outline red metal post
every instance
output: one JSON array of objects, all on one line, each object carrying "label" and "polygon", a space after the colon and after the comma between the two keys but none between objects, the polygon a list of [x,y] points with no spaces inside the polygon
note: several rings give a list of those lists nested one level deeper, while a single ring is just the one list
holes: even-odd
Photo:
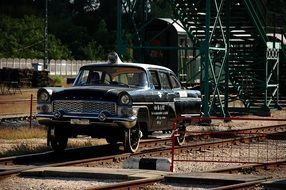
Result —
[{"label": "red metal post", "polygon": [[171,155],[171,162],[170,171],[173,172],[174,172],[174,160],[175,148],[175,144],[176,128],[176,119],[175,119],[172,126],[172,134],[171,138],[172,142]]},{"label": "red metal post", "polygon": [[30,105],[30,115],[29,119],[30,123],[30,129],[32,126],[32,106],[33,98],[33,94],[31,94]]}]

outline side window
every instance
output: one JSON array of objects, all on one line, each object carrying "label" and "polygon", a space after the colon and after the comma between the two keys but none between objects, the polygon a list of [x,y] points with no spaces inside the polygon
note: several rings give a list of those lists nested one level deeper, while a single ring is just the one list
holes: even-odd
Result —
[{"label": "side window", "polygon": [[162,72],[160,72],[159,75],[161,84],[163,89],[171,89],[171,87],[170,82],[168,77],[168,73]]},{"label": "side window", "polygon": [[84,70],[84,72],[82,74],[82,81],[85,83],[87,83],[88,78],[90,71],[88,70]]},{"label": "side window", "polygon": [[122,73],[118,75],[113,78],[113,81],[120,82],[121,83],[128,84],[128,74],[124,73]]},{"label": "side window", "polygon": [[81,85],[79,86],[87,85],[88,79],[88,78],[90,71],[88,70],[82,70],[78,79],[76,82],[77,84],[75,85]]},{"label": "side window", "polygon": [[87,85],[93,85],[100,84],[100,75],[102,74],[96,71],[90,71],[87,79]]},{"label": "side window", "polygon": [[181,88],[180,82],[178,80],[173,74],[172,76],[171,74],[170,79],[172,86],[172,88]]},{"label": "side window", "polygon": [[109,84],[111,80],[111,77],[108,73],[104,72],[102,74],[102,82],[105,84]]},{"label": "side window", "polygon": [[158,76],[156,71],[150,71],[151,77],[152,82],[155,88],[156,89],[160,89],[160,85]]}]

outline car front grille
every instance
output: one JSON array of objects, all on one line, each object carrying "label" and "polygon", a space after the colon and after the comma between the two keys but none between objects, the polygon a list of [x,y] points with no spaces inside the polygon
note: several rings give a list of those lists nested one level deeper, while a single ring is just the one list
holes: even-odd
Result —
[{"label": "car front grille", "polygon": [[102,111],[106,111],[112,114],[115,114],[116,112],[116,104],[112,102],[108,102],[92,101],[86,101],[80,100],[82,101],[59,100],[55,100],[53,103],[53,110],[54,112],[62,110],[63,111],[66,113],[99,113]]}]

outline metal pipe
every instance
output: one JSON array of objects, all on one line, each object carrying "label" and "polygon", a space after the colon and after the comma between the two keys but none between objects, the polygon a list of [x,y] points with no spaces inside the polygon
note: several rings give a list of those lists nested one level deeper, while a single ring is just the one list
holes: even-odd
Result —
[{"label": "metal pipe", "polygon": [[171,162],[170,171],[173,172],[174,172],[174,159],[175,147],[175,143],[176,127],[176,121],[174,121],[172,127],[172,134],[171,138],[172,142],[171,155]]},{"label": "metal pipe", "polygon": [[44,37],[44,70],[48,69],[47,68],[48,60],[48,0],[45,0],[45,22]]},{"label": "metal pipe", "polygon": [[31,94],[30,105],[30,111],[29,124],[30,129],[32,126],[32,112],[33,98],[33,94]]}]

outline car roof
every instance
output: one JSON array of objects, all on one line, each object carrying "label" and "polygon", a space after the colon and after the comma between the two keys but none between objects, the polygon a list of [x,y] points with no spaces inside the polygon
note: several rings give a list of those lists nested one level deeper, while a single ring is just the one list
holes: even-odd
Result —
[{"label": "car roof", "polygon": [[125,66],[137,67],[141,68],[145,70],[151,69],[162,70],[166,70],[173,73],[174,72],[170,69],[166,67],[157,65],[141,63],[124,62],[122,63],[113,64],[106,62],[102,62],[98,63],[93,63],[82,66],[81,69],[84,69],[86,67],[101,66],[99,67],[104,66],[120,66],[127,67]]}]

